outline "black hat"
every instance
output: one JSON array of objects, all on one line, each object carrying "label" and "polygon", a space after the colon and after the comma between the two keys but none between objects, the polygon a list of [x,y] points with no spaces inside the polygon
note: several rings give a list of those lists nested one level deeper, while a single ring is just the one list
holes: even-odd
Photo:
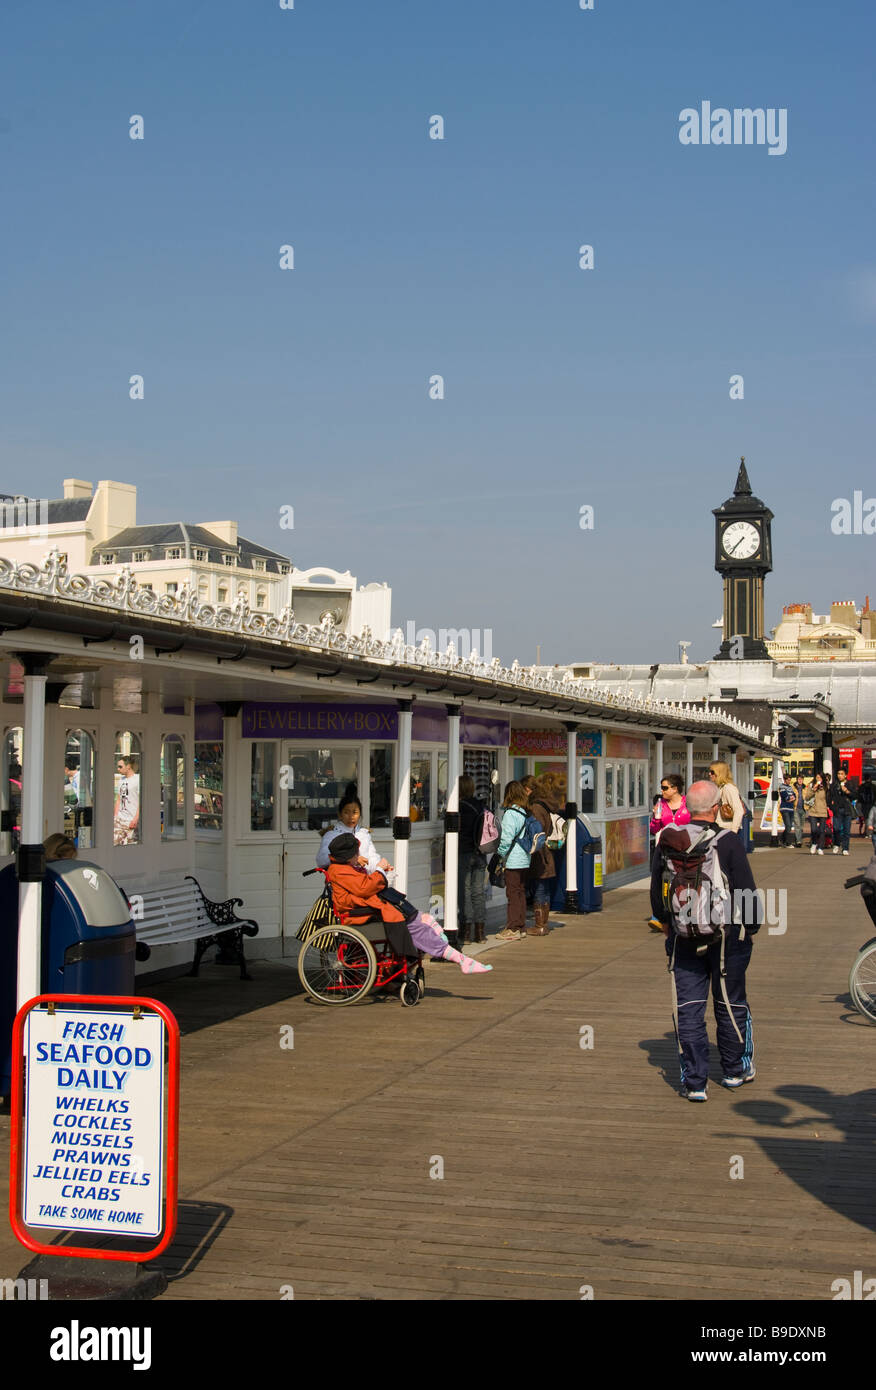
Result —
[{"label": "black hat", "polygon": [[329,844],[329,853],[332,860],[341,863],[348,863],[359,857],[361,852],[359,842],[353,834],[343,833],[335,837]]}]

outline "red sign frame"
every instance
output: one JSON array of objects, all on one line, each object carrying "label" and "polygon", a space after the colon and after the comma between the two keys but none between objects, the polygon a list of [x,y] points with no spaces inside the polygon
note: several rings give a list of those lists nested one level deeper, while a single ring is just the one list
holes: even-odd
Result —
[{"label": "red sign frame", "polygon": [[[162,1254],[174,1239],[177,1224],[179,1113],[180,1039],[178,1023],[171,1011],[159,1001],[147,997],[55,994],[43,994],[33,998],[20,1008],[13,1024],[12,1043],[11,1138],[10,1155],[10,1219],[14,1235],[26,1248],[40,1254],[145,1263]],[[24,1098],[25,1090],[23,1040],[24,1025],[29,1012],[39,1004],[99,1005],[119,1009],[145,1009],[158,1013],[166,1024],[168,1045],[166,1172],[165,1176],[164,1231],[158,1244],[145,1251],[126,1251],[65,1244],[47,1245],[30,1234],[22,1219],[23,1185],[22,1175]]]}]

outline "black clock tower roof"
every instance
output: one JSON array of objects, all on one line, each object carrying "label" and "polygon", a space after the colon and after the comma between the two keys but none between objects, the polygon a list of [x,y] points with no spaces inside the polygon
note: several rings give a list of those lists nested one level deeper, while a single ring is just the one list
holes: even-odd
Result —
[{"label": "black clock tower roof", "polygon": [[717,508],[713,509],[713,513],[716,517],[731,514],[743,514],[747,516],[759,516],[766,520],[773,520],[773,514],[761,499],[753,495],[745,463],[745,457],[741,457],[740,464],[733,496],[729,498]]}]

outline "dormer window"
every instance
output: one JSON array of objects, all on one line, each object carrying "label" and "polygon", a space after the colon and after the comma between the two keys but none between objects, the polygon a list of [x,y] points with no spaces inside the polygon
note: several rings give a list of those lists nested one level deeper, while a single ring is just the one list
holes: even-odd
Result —
[{"label": "dormer window", "polygon": [[193,551],[193,558],[195,561],[206,562],[208,559],[208,550],[201,548],[195,548]]},{"label": "dormer window", "polygon": [[182,547],[171,547],[166,549],[165,556],[166,560],[178,560],[182,558]]},{"label": "dormer window", "polygon": [[254,569],[259,572],[266,572],[266,561],[263,559],[254,559]]},{"label": "dormer window", "polygon": [[105,553],[100,558],[100,563],[103,565],[113,565],[116,561],[116,557],[114,553]]},{"label": "dormer window", "polygon": [[133,563],[144,563],[149,561],[151,556],[151,551],[147,550],[138,550],[133,552]]},{"label": "dormer window", "polygon": [[226,567],[234,567],[237,562],[237,558],[236,554],[227,554],[223,554],[223,562]]},{"label": "dormer window", "polygon": [[278,564],[278,570],[281,575],[288,575],[290,572],[290,566],[287,564]]}]

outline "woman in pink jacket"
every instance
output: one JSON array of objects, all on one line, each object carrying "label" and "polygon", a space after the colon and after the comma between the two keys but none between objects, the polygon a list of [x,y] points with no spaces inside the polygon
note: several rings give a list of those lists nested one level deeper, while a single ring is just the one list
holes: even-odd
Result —
[{"label": "woman in pink jacket", "polygon": [[682,791],[684,784],[680,775],[670,774],[662,778],[661,785],[661,797],[655,806],[650,825],[651,834],[657,834],[668,824],[685,824],[691,820]]}]

